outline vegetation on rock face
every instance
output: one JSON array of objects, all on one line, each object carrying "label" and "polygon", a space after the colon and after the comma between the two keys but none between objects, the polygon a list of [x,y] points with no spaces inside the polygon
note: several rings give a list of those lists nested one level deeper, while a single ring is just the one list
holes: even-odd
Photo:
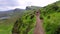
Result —
[{"label": "vegetation on rock face", "polygon": [[41,8],[41,16],[42,16],[44,20],[43,23],[45,24],[43,24],[46,31],[46,34],[60,34],[60,26],[59,28],[60,24],[60,5],[59,7],[60,4],[58,4],[60,1],[59,1],[56,3],[52,4],[45,7]]},{"label": "vegetation on rock face", "polygon": [[[19,31],[20,34],[28,34],[35,27],[35,22],[36,20],[35,20],[35,15],[34,14],[30,14],[28,13],[29,14],[25,13],[26,14],[21,17],[18,21],[17,23],[18,24],[18,26],[15,24],[15,25],[18,29],[16,29],[14,26],[13,31],[15,31],[16,30],[17,32]],[[19,30],[17,31],[17,30]],[[13,32],[14,33],[14,32]],[[15,33],[16,33],[16,32]]]}]

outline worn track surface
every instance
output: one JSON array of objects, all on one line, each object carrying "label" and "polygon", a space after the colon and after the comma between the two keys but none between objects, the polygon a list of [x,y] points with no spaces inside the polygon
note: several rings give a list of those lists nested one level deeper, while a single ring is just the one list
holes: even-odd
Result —
[{"label": "worn track surface", "polygon": [[38,10],[36,13],[36,26],[34,32],[34,34],[45,34],[43,27],[43,24],[41,19],[40,18],[40,12]]}]

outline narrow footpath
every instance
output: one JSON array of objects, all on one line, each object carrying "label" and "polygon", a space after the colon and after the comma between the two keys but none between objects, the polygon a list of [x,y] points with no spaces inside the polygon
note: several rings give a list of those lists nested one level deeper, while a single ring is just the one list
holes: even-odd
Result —
[{"label": "narrow footpath", "polygon": [[43,26],[42,20],[40,18],[40,11],[36,11],[36,26],[34,30],[34,34],[45,34],[45,32]]}]

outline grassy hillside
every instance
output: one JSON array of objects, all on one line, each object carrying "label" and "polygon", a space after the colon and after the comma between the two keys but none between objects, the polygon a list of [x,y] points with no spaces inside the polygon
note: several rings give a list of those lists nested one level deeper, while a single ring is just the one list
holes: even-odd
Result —
[{"label": "grassy hillside", "polygon": [[[0,23],[0,34],[12,34],[12,32],[18,32],[20,34],[33,34],[34,28],[35,28],[36,20],[35,14],[35,10],[26,10],[23,15],[21,14],[19,15],[18,13],[14,15],[11,19],[5,20],[1,20]],[[40,10],[41,14],[40,18],[41,17],[40,19],[43,19],[43,24],[46,34],[60,34],[60,1],[57,2],[44,7],[40,8],[41,12]],[[23,16],[20,16],[21,15]],[[16,28],[16,29],[15,30],[15,28]],[[13,29],[13,30],[12,31],[12,29]]]},{"label": "grassy hillside", "polygon": [[[14,10],[10,11],[11,10],[4,12],[3,11],[0,15],[0,17],[3,17],[7,15],[11,17],[7,19],[1,19],[0,22],[0,34],[12,34],[12,30],[13,26],[17,19],[20,19],[18,18],[22,15],[20,14],[23,14],[22,9],[20,12],[20,9],[15,9],[15,12]],[[10,14],[11,14],[11,15],[10,16]]]},{"label": "grassy hillside", "polygon": [[[43,24],[46,34],[60,34],[60,8],[59,4],[60,6],[60,1],[57,2],[44,7],[40,8],[41,12],[40,10],[41,14],[41,16],[39,17],[43,18]],[[35,10],[32,11],[30,10],[25,13],[24,14],[18,21],[19,22],[15,22],[19,25],[18,26],[16,30],[13,28],[13,30],[18,31],[19,31],[20,34],[33,34],[34,29],[35,27],[36,21],[35,14]],[[16,24],[16,26],[17,26],[17,25]]]}]

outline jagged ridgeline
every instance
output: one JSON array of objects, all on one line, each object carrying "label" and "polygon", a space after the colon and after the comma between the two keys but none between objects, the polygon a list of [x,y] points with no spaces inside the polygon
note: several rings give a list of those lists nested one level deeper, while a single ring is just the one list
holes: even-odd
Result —
[{"label": "jagged ridgeline", "polygon": [[[43,19],[43,23],[42,21],[46,34],[60,34],[60,1],[58,1],[54,3],[44,7],[40,8],[41,11],[39,12],[41,13],[40,16],[41,14],[40,19]],[[14,24],[13,33],[24,34],[33,34],[33,33],[35,26],[36,22],[35,13],[34,11],[36,10],[26,10],[26,11],[22,17],[20,18],[18,18],[20,19],[15,22],[17,24]]]}]

